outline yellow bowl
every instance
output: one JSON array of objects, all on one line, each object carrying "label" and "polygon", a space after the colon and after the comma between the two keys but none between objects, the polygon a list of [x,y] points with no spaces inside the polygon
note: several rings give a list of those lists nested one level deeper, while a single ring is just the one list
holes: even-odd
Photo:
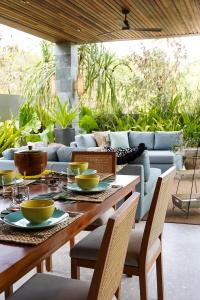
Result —
[{"label": "yellow bowl", "polygon": [[55,207],[54,201],[52,200],[27,200],[29,201],[25,201],[20,204],[22,215],[23,213],[24,218],[25,218],[29,221],[34,224],[39,224],[50,218],[53,214]]},{"label": "yellow bowl", "polygon": [[79,187],[83,189],[84,190],[89,190],[97,186],[100,180],[100,176],[95,174],[89,174],[91,175],[87,174],[89,175],[81,175],[75,176],[75,181]]},{"label": "yellow bowl", "polygon": [[71,168],[71,169],[75,168],[73,169],[78,168],[80,169],[80,172],[82,172],[88,169],[88,162],[70,162],[69,165]]},{"label": "yellow bowl", "polygon": [[[11,183],[13,183],[13,182],[16,177],[16,175],[15,171],[11,170],[0,170],[0,186],[3,185],[3,182],[4,181],[4,185],[5,184],[9,184],[8,185]],[[2,177],[4,176],[4,180],[3,180],[2,181]]]}]

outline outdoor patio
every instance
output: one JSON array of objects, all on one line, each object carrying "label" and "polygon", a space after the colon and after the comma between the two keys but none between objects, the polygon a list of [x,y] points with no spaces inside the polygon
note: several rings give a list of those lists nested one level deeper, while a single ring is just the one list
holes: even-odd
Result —
[{"label": "outdoor patio", "polygon": [[[96,43],[132,40],[157,39],[196,35],[200,35],[200,7],[197,1],[142,1],[88,1],[84,0],[66,1],[9,0],[0,2],[0,23],[44,39],[41,44],[42,58],[36,62],[30,73],[22,73],[25,79],[21,95],[0,95],[0,111],[2,107],[0,131],[0,299],[19,300],[37,300],[77,299],[92,300],[132,300],[199,300],[200,248],[200,210],[197,204],[200,199],[199,156],[200,144],[199,93],[193,93],[186,79],[187,75],[181,64],[186,56],[178,42],[172,47],[172,63],[163,52],[155,48],[152,52],[144,47],[141,54],[134,53],[124,58],[118,58]],[[173,206],[172,194],[189,194],[185,210]],[[192,165],[187,171],[186,153],[190,149]],[[9,52],[12,61],[17,51]],[[82,270],[79,281],[79,266],[86,266]],[[19,288],[31,278],[29,285]],[[76,243],[85,240],[85,246]],[[29,213],[36,208],[37,214]],[[196,203],[192,208],[191,199]],[[16,106],[10,107],[15,100]]]}]

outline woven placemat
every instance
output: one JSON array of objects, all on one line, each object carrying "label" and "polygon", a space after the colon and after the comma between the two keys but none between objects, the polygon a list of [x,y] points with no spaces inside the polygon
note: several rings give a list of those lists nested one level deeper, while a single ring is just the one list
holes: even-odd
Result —
[{"label": "woven placemat", "polygon": [[105,191],[101,193],[96,193],[84,195],[83,194],[73,193],[70,192],[69,196],[70,200],[76,201],[80,201],[91,202],[100,203],[102,202],[110,196],[115,193],[120,189],[121,189],[121,186],[115,186],[117,187],[112,187]]},{"label": "woven placemat", "polygon": [[65,221],[56,225],[53,227],[45,229],[35,230],[36,229],[29,230],[25,229],[25,230],[12,227],[2,222],[0,224],[0,241],[10,242],[15,243],[28,244],[33,245],[37,245],[43,242],[53,235],[57,232],[66,227],[77,219],[82,215],[81,213],[77,213],[72,216],[68,216],[70,217]]}]

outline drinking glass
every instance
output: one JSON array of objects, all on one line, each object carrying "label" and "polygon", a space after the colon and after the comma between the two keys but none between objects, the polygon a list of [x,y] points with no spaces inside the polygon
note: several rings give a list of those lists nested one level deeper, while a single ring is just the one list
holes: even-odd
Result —
[{"label": "drinking glass", "polygon": [[14,178],[9,174],[3,174],[1,177],[2,189],[3,191],[2,192],[3,198],[12,199],[12,184],[15,183],[15,178]]},{"label": "drinking glass", "polygon": [[67,179],[68,183],[71,183],[75,181],[75,176],[80,174],[80,169],[78,168],[74,168],[68,167],[67,170]]},{"label": "drinking glass", "polygon": [[20,208],[20,203],[22,203],[24,201],[29,200],[29,187],[25,185],[21,184],[22,185],[14,185],[12,188],[12,200],[10,206],[11,208],[16,209]]}]

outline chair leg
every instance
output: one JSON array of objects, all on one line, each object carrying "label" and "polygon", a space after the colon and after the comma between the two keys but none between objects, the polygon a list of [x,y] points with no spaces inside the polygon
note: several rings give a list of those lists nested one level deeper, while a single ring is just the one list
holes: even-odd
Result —
[{"label": "chair leg", "polygon": [[148,298],[147,282],[147,270],[146,272],[145,268],[141,270],[140,269],[139,276],[140,292],[140,300],[147,300]]},{"label": "chair leg", "polygon": [[70,249],[74,247],[75,243],[75,238],[72,238],[70,241]]},{"label": "chair leg", "polygon": [[120,300],[121,292],[121,282],[120,284],[116,292],[115,293],[115,297],[118,299],[116,300]]},{"label": "chair leg", "polygon": [[4,291],[5,295],[5,299],[6,299],[12,295],[13,293],[13,287],[12,284],[9,288]]},{"label": "chair leg", "polygon": [[37,268],[37,273],[43,273],[44,271],[44,267],[43,260],[38,266],[37,264],[36,270]]},{"label": "chair leg", "polygon": [[52,255],[50,255],[50,256],[46,258],[45,262],[46,266],[46,270],[49,272],[53,271],[52,270]]},{"label": "chair leg", "polygon": [[71,259],[71,277],[72,279],[76,279],[80,280],[80,268],[77,264],[76,259]]},{"label": "chair leg", "polygon": [[164,299],[164,295],[163,280],[162,263],[162,257],[161,252],[156,261],[156,265],[157,281],[157,290],[158,300],[162,300]]}]

